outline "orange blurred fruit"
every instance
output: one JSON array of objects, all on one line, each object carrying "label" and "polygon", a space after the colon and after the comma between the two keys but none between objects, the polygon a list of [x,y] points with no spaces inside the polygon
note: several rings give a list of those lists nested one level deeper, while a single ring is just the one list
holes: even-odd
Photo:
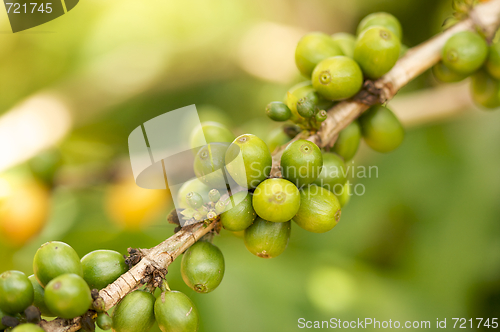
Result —
[{"label": "orange blurred fruit", "polygon": [[125,229],[133,231],[139,230],[144,227],[149,225],[159,217],[160,213],[164,212],[168,207],[172,205],[172,202],[169,190],[145,189],[140,187],[132,180],[123,180],[109,186],[106,192],[105,203],[105,208],[112,220],[119,226]]},{"label": "orange blurred fruit", "polygon": [[13,246],[19,247],[26,243],[41,231],[47,220],[49,211],[50,199],[50,191],[46,186],[37,181],[31,179],[27,180],[14,181],[4,178],[0,178],[0,235],[5,242]]}]

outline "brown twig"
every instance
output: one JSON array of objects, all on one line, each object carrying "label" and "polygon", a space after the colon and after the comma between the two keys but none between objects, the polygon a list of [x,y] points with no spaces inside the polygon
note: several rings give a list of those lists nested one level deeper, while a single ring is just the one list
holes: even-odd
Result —
[{"label": "brown twig", "polygon": [[[494,34],[500,22],[500,0],[494,0],[487,3],[479,5],[471,12],[469,18],[422,44],[409,50],[405,56],[399,60],[390,72],[375,82],[366,81],[364,89],[355,97],[351,100],[341,102],[328,111],[328,117],[323,124],[319,132],[308,137],[302,133],[294,139],[305,138],[314,142],[321,147],[332,146],[339,132],[372,105],[379,102],[385,102],[393,98],[403,86],[439,61],[441,56],[441,50],[447,40],[454,34],[461,31],[479,29],[489,38]],[[206,227],[201,223],[185,227],[173,236],[151,249],[141,250],[142,258],[134,267],[109,286],[99,292],[106,310],[114,306],[126,295],[141,285],[145,279],[150,280],[155,274],[164,275],[168,266],[183,252],[203,236],[215,228],[217,222],[213,222]],[[79,330],[81,326],[81,317],[69,321],[61,319],[40,323],[46,332],[71,332]],[[273,152],[273,176],[279,176],[279,161],[285,146]]]}]

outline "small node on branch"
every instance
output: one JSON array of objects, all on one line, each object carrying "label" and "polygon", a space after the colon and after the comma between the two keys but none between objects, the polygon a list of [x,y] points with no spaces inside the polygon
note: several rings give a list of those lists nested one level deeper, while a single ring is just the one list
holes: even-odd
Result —
[{"label": "small node on branch", "polygon": [[144,285],[151,282],[152,278],[152,274],[154,269],[153,266],[149,265],[148,265],[145,270],[144,273],[144,277],[140,280],[140,284]]},{"label": "small node on branch", "polygon": [[161,268],[163,269],[155,269],[152,276],[152,283],[151,283],[153,287],[157,288],[161,286],[168,272],[169,271],[165,268]]},{"label": "small node on branch", "polygon": [[20,324],[20,322],[17,318],[9,316],[3,316],[1,320],[2,325],[13,328]]},{"label": "small node on branch", "polygon": [[32,305],[31,305],[24,311],[26,318],[27,322],[35,324],[38,324],[41,320],[41,314],[40,310],[36,307]]},{"label": "small node on branch", "polygon": [[367,105],[371,105],[379,103],[381,104],[383,103],[382,96],[383,89],[376,87],[374,81],[370,80],[366,80],[363,85],[363,87],[359,93],[353,98],[354,100],[362,103]]},{"label": "small node on branch", "polygon": [[92,289],[91,292],[92,299],[95,301],[96,300],[99,298],[100,298],[99,293],[100,292],[96,289]]},{"label": "small node on branch", "polygon": [[141,284],[148,284],[151,288],[155,288],[160,287],[164,279],[168,272],[169,271],[165,268],[156,268],[151,265],[150,265],[145,268],[144,276],[140,281]]},{"label": "small node on branch", "polygon": [[81,322],[81,329],[87,332],[94,332],[95,330],[95,324],[94,320],[96,316],[96,313],[91,311],[89,311],[82,317]]},{"label": "small node on branch", "polygon": [[92,307],[95,311],[100,312],[104,312],[105,310],[105,303],[103,299],[99,294],[99,291],[96,289],[92,289],[91,292],[91,294],[93,301]]},{"label": "small node on branch", "polygon": [[140,250],[133,248],[128,248],[129,257],[125,257],[125,262],[131,269],[134,265],[138,264],[143,257],[143,255]]}]

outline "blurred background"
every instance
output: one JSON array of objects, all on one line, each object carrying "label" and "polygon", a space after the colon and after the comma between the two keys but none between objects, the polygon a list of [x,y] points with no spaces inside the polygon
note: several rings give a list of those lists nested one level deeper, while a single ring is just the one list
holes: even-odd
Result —
[{"label": "blurred background", "polygon": [[[69,13],[47,24],[12,35],[6,13],[0,9],[0,271],[16,269],[32,275],[32,258],[37,248],[49,239],[69,242],[81,256],[95,249],[113,249],[125,254],[128,247],[151,247],[172,235],[174,226],[167,224],[165,216],[172,207],[169,191],[140,189],[135,185],[128,159],[127,137],[142,122],[179,107],[196,104],[203,121],[212,120],[228,125],[236,134],[253,133],[269,142],[276,125],[263,116],[266,103],[282,99],[288,88],[302,80],[294,66],[294,49],[299,38],[308,31],[354,32],[360,19],[372,11],[388,11],[400,19],[404,33],[403,42],[411,48],[440,31],[444,19],[452,13],[451,0],[305,0],[188,0],[180,1],[84,0]],[[391,104],[408,128],[404,144],[395,152],[384,156],[362,146],[355,159],[355,165],[378,166],[378,177],[353,180],[365,186],[365,195],[354,196],[343,210],[341,223],[327,234],[312,234],[294,226],[287,251],[273,260],[263,260],[248,253],[241,238],[223,230],[215,242],[225,254],[227,272],[219,289],[207,295],[199,295],[185,286],[179,272],[180,260],[170,265],[168,279],[170,285],[192,297],[201,314],[201,331],[297,331],[298,319],[314,320],[373,318],[380,320],[428,320],[460,318],[500,317],[500,129],[500,113],[473,109],[467,95],[467,83],[442,87],[427,71],[403,90]]]}]

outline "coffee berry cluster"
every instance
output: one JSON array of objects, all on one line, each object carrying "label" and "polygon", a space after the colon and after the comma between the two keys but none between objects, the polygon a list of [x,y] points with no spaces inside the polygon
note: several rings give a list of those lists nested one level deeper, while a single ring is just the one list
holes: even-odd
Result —
[{"label": "coffee berry cluster", "polygon": [[[160,286],[162,292],[157,298],[153,295],[155,289],[151,287],[135,290],[127,295],[115,306],[111,316],[106,312],[101,298],[96,297],[97,291],[104,288],[128,271],[129,267],[124,257],[119,252],[108,250],[97,250],[89,253],[81,259],[73,248],[66,243],[54,241],[46,243],[39,248],[34,256],[33,267],[34,274],[28,277],[20,271],[8,271],[0,274],[0,330],[19,332],[38,332],[45,331],[39,325],[42,318],[48,320],[56,317],[68,320],[82,316],[82,331],[95,331],[95,324],[103,330],[112,330],[118,332],[148,332],[156,321],[162,331],[197,331],[199,322],[198,312],[192,301],[183,293],[171,290],[165,281]],[[198,242],[186,251],[182,263],[183,276],[186,282],[193,282],[192,287],[204,287],[199,292],[208,292],[217,286],[212,277],[210,283],[204,284],[206,275],[192,268],[201,262],[210,268],[214,265],[203,261],[208,253],[223,259],[219,250],[208,242]],[[222,269],[219,283],[224,271],[222,260]]]},{"label": "coffee berry cluster", "polygon": [[432,69],[434,75],[439,81],[447,83],[459,82],[471,76],[470,84],[472,98],[476,104],[486,109],[495,109],[500,107],[500,42],[494,41],[489,46],[484,37],[477,32],[471,31],[464,31],[456,34],[448,40],[442,50],[442,60],[436,65]]},{"label": "coffee berry cluster", "polygon": [[[283,101],[271,102],[266,109],[266,113],[273,121],[292,121],[297,131],[313,132],[320,129],[322,123],[327,117],[326,111],[340,101],[354,97],[361,91],[366,80],[375,80],[388,73],[407,48],[401,44],[402,29],[398,20],[391,14],[381,12],[368,15],[360,23],[357,29],[357,36],[346,33],[336,33],[331,36],[320,32],[306,34],[298,43],[295,54],[295,59],[298,70],[307,80],[292,87],[287,93]],[[356,152],[362,136],[370,147],[379,152],[390,152],[400,145],[404,137],[403,127],[391,110],[381,105],[377,105],[372,107],[359,118],[341,131],[332,151],[345,162],[351,160]]]}]

